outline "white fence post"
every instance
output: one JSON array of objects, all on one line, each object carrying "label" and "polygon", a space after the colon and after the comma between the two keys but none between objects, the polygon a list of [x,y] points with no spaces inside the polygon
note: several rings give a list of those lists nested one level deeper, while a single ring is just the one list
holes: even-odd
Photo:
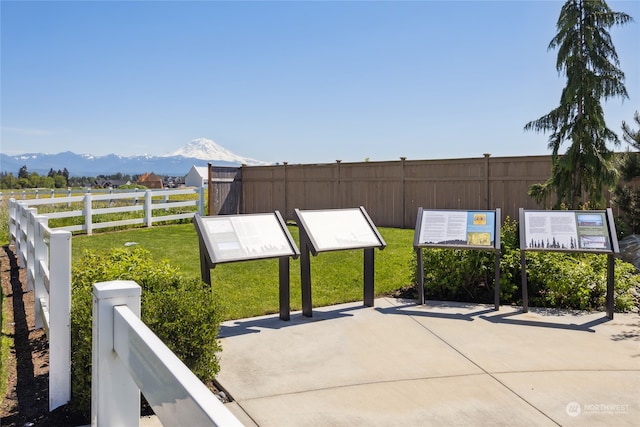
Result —
[{"label": "white fence post", "polygon": [[141,287],[132,281],[111,281],[94,284],[93,289],[92,368],[92,386],[91,423],[92,427],[107,426],[138,426],[140,415],[140,391],[124,364],[119,361],[114,349],[114,306],[121,305],[126,305],[138,316],[140,316],[140,303]]},{"label": "white fence post", "polygon": [[16,201],[14,205],[15,211],[14,210],[15,228],[15,250],[17,254],[18,260],[18,264],[20,267],[24,267],[24,261],[21,256],[21,252],[20,248],[21,242],[21,233],[22,235],[21,226],[21,217],[22,213],[21,209],[21,205]]},{"label": "white fence post", "polygon": [[145,222],[148,228],[152,226],[152,191],[150,190],[146,190],[145,195],[145,210]]},{"label": "white fence post", "polygon": [[16,243],[17,229],[16,231],[17,226],[16,209],[16,202],[14,198],[10,198],[9,201],[9,244]]},{"label": "white fence post", "polygon": [[49,252],[49,272],[50,276],[49,305],[50,322],[49,335],[49,405],[50,411],[71,401],[71,327],[70,323],[71,301],[71,265],[72,261],[71,240],[71,233],[67,231],[52,231],[50,235]]},{"label": "white fence post", "polygon": [[88,191],[84,197],[84,206],[85,226],[87,235],[92,235],[92,194]]},{"label": "white fence post", "polygon": [[37,216],[33,214],[33,231],[34,237],[33,244],[34,248],[33,252],[34,266],[33,282],[34,286],[34,301],[35,323],[35,329],[39,329],[43,327],[45,322],[43,318],[41,301],[49,301],[47,288],[46,290],[43,274],[41,270],[41,262],[48,264],[47,260],[48,254],[48,249],[45,241],[44,230],[48,223],[48,218],[44,216]]},{"label": "white fence post", "polygon": [[18,262],[20,267],[25,268],[26,266],[26,252],[27,244],[26,246],[27,220],[26,211],[27,207],[22,205],[23,204],[18,203],[16,212],[17,226],[17,238],[16,249],[18,253]]},{"label": "white fence post", "polygon": [[37,209],[33,208],[27,208],[23,210],[26,215],[25,220],[25,224],[27,228],[26,233],[26,269],[27,283],[26,290],[30,291],[34,290],[35,260],[35,221],[34,219],[37,214]]}]

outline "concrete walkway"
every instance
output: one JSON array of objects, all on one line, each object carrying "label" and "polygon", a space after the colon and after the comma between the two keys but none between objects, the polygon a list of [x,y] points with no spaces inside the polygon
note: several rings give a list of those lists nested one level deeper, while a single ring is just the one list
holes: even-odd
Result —
[{"label": "concrete walkway", "polygon": [[234,400],[228,407],[248,426],[494,426],[640,426],[640,316],[633,314],[617,314],[609,321],[604,313],[574,313],[531,309],[529,313],[522,313],[520,308],[503,307],[497,312],[493,307],[473,304],[430,302],[421,307],[411,300],[381,298],[375,300],[375,307],[363,307],[361,302],[314,309],[312,319],[293,312],[290,322],[280,321],[277,315],[225,322],[221,327],[221,369],[217,380]]}]

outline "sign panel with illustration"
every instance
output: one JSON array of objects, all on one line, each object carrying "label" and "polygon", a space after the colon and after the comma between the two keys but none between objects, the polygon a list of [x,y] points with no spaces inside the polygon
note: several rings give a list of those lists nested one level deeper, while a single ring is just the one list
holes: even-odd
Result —
[{"label": "sign panel with illustration", "polygon": [[607,317],[612,320],[614,311],[614,296],[615,254],[620,252],[612,209],[603,210],[581,211],[556,211],[526,210],[521,207],[519,214],[521,263],[522,291],[522,300],[523,312],[528,312],[528,281],[527,274],[526,251],[560,251],[607,254],[607,282],[606,303]]},{"label": "sign panel with illustration", "polygon": [[521,248],[528,250],[588,251],[612,252],[612,246],[608,219],[605,211],[524,211],[524,236],[521,242]]},{"label": "sign panel with illustration", "polygon": [[491,248],[496,248],[496,211],[462,211],[440,210],[420,210],[419,215],[414,246],[449,246]]}]

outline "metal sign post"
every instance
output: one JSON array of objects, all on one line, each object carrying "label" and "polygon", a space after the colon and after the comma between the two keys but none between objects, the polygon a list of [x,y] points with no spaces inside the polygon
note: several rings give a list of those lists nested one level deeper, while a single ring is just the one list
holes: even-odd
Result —
[{"label": "metal sign post", "polygon": [[547,211],[535,210],[526,210],[521,208],[519,212],[522,285],[523,312],[527,312],[529,307],[526,261],[526,251],[550,251],[601,254],[607,255],[607,286],[606,305],[607,317],[613,320],[614,312],[614,283],[615,255],[620,253],[613,214],[611,208],[604,210]]},{"label": "metal sign post", "polygon": [[495,267],[494,304],[495,310],[499,310],[500,300],[500,229],[501,217],[499,208],[491,211],[441,210],[424,210],[421,206],[418,211],[414,237],[414,247],[417,258],[417,283],[418,303],[421,305],[425,304],[424,286],[424,275],[423,248],[437,248],[487,250],[495,251]]},{"label": "metal sign post", "polygon": [[211,270],[218,264],[222,263],[264,259],[279,258],[279,308],[281,320],[290,320],[290,257],[297,258],[300,254],[279,212],[275,211],[271,214],[254,214],[202,217],[197,214],[194,218],[194,223],[199,240],[201,275],[203,281],[211,285]]},{"label": "metal sign post", "polygon": [[363,207],[350,209],[310,210],[302,210],[296,209],[294,213],[300,230],[300,244],[301,248],[300,263],[302,310],[303,316],[312,317],[312,294],[310,261],[311,255],[316,256],[321,252],[356,249],[364,249],[363,301],[365,306],[370,307],[374,306],[374,278],[375,272],[374,265],[374,248],[383,249],[387,245]]}]

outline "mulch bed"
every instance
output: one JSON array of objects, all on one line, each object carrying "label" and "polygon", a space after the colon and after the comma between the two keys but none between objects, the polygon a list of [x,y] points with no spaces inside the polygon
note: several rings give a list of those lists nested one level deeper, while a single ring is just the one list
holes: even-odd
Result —
[{"label": "mulch bed", "polygon": [[0,404],[0,425],[20,427],[39,426],[72,427],[89,424],[90,420],[84,419],[67,404],[51,412],[48,411],[48,345],[46,335],[43,329],[35,330],[34,301],[34,291],[26,291],[26,271],[18,267],[17,258],[11,246],[5,246],[0,249],[1,286],[5,297],[3,310],[6,333],[14,340],[14,345],[10,350],[8,365],[8,377],[5,396]]}]

